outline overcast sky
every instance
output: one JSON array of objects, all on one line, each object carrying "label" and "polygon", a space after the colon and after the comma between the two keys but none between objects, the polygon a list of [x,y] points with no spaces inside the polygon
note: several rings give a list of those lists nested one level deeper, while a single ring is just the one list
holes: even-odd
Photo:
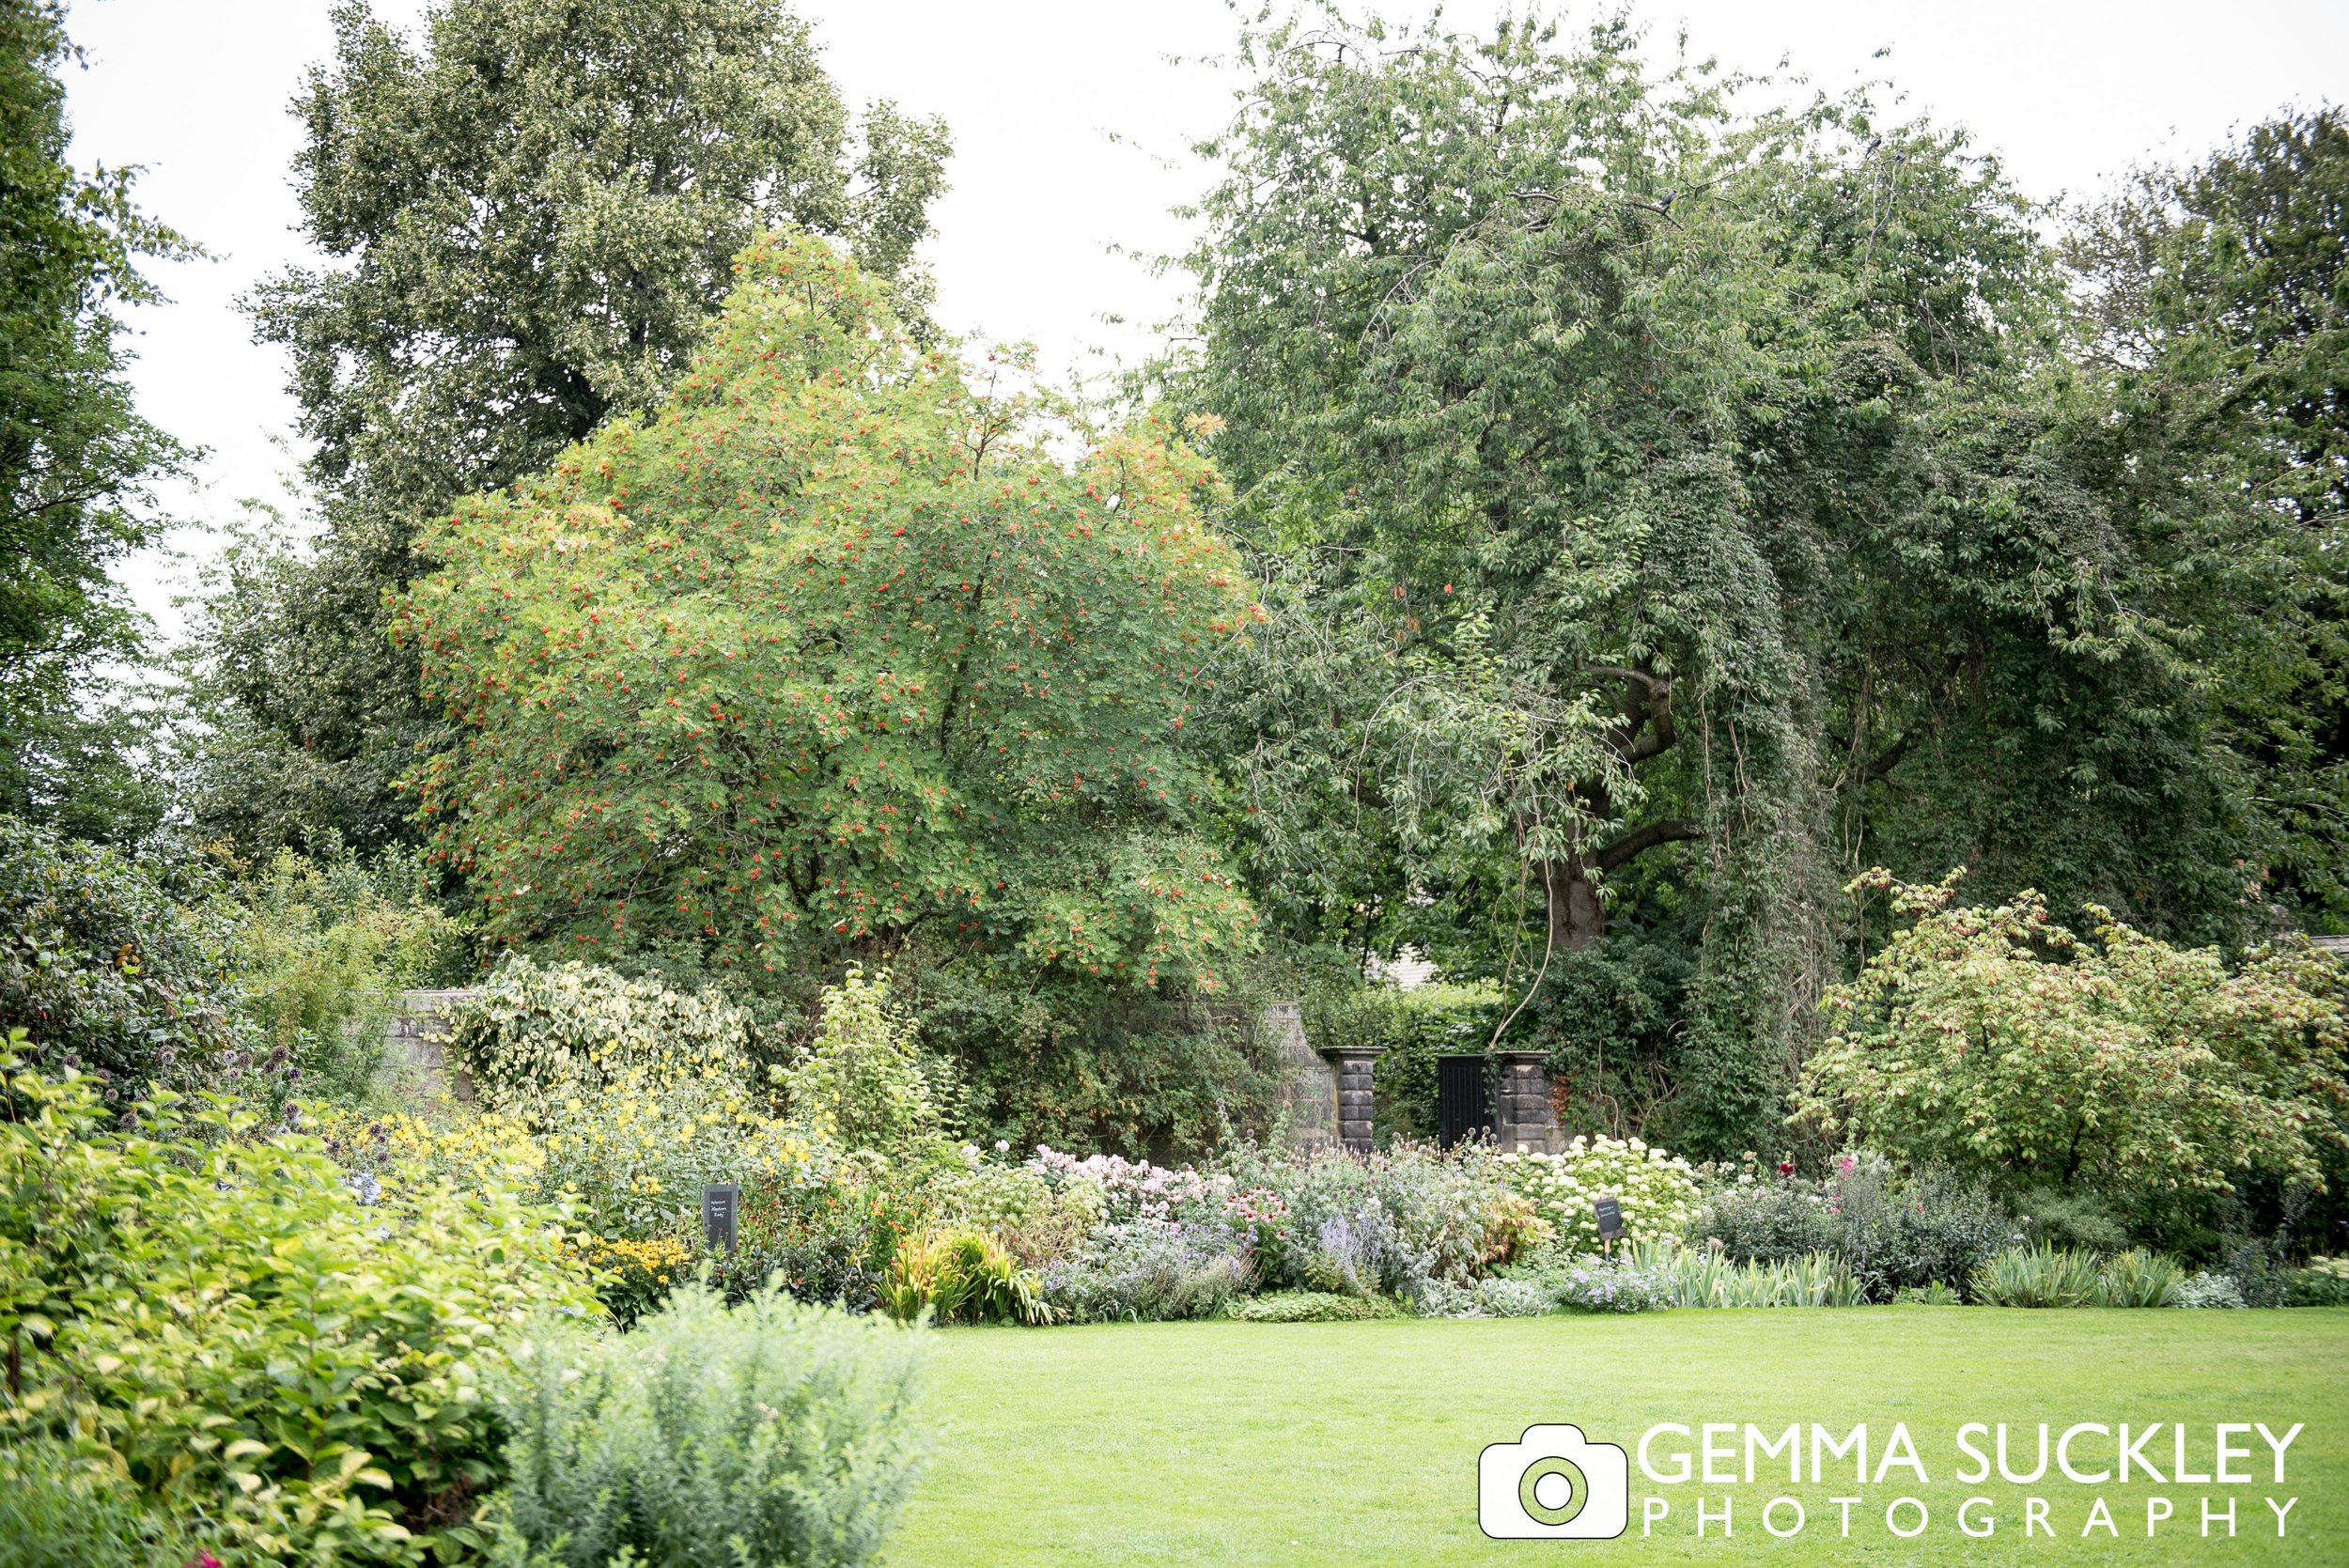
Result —
[{"label": "overcast sky", "polygon": [[[881,97],[947,118],[957,147],[930,252],[943,323],[960,332],[1036,341],[1050,365],[1079,366],[1096,347],[1131,355],[1175,303],[1175,284],[1112,252],[1178,249],[1186,230],[1166,210],[1198,194],[1207,177],[1184,149],[1230,114],[1230,81],[1196,60],[1226,50],[1237,28],[1223,0],[803,0],[835,75],[853,102]],[[1748,70],[1788,65],[1824,88],[1889,76],[1916,108],[1968,127],[2033,196],[2091,193],[2135,161],[2197,152],[2280,105],[2349,98],[2349,4],[2340,0],[2238,0],[2228,5],[2060,0],[1645,0],[1634,7],[1660,54],[1685,26],[1693,52]],[[298,129],[285,109],[303,68],[328,53],[330,0],[73,0],[69,26],[89,59],[69,81],[78,163],[143,163],[142,203],[207,246],[212,259],[156,270],[172,303],[140,311],[136,382],[148,417],[208,452],[199,488],[172,502],[194,524],[179,541],[189,558],[208,549],[200,525],[233,516],[242,497],[284,498],[280,478],[298,459],[279,355],[254,344],[234,302],[255,280],[303,254],[287,179]],[[188,582],[188,566],[150,555],[127,573],[140,602],[172,632],[171,593]],[[1484,0],[1445,8],[1455,26],[1479,29],[1501,7]],[[375,0],[380,15],[406,23],[427,9],[426,0]],[[1389,5],[1389,17],[1424,14],[1421,7]]]}]

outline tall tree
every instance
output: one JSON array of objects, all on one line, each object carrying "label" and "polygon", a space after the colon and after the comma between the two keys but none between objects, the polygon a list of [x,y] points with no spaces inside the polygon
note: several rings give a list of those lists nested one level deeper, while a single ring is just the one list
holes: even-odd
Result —
[{"label": "tall tree", "polygon": [[2349,569],[2342,565],[2349,510],[2349,115],[2332,106],[2279,116],[2192,166],[2146,170],[2075,224],[2066,250],[2083,292],[2083,359],[2099,393],[2098,417],[2083,424],[2114,491],[2146,520],[2174,602],[2197,606],[2207,634],[2190,652],[2213,706],[2213,733],[2258,772],[2251,815],[2258,840],[2242,871],[2282,917],[2349,930]]},{"label": "tall tree", "polygon": [[139,623],[108,572],[117,561],[151,537],[158,524],[150,485],[184,462],[184,450],[134,411],[118,309],[160,297],[137,270],[140,257],[189,255],[187,241],[135,209],[131,168],[77,173],[65,159],[69,134],[60,70],[78,57],[63,27],[63,7],[49,0],[0,0],[0,810],[58,820],[76,831],[105,836],[135,831],[155,815],[117,740],[80,712],[93,664],[137,652]]},{"label": "tall tree", "polygon": [[[1384,923],[1386,939],[1424,934],[1454,967],[1506,976],[1530,1003],[1564,970],[1650,941],[1691,951],[1696,965],[1657,1090],[1686,1140],[1732,1148],[1775,1118],[1810,1009],[1854,944],[1833,888],[1875,860],[1921,877],[1970,862],[1995,886],[2048,885],[2162,927],[2239,918],[2240,758],[2214,747],[2170,608],[2067,397],[2060,275],[2030,208],[1958,132],[1884,118],[1865,93],[1756,116],[1735,112],[1735,84],[1698,67],[1655,70],[1621,23],[1568,39],[1534,18],[1479,40],[1330,17],[1248,37],[1256,80],[1232,130],[1206,147],[1229,171],[1204,204],[1198,351],[1170,372],[1175,396],[1227,422],[1210,448],[1236,488],[1235,528],[1279,584],[1265,678],[1222,684],[1244,836],[1268,907],[1307,937]],[[1515,1023],[1570,1070],[1577,1022],[1531,1005]]]},{"label": "tall tree", "polygon": [[1204,659],[1249,620],[1236,557],[1200,520],[1213,472],[1164,429],[1097,433],[1081,464],[1061,462],[1050,404],[1003,396],[901,332],[880,288],[817,240],[796,236],[754,244],[713,342],[653,421],[614,423],[508,495],[469,501],[421,541],[447,568],[418,582],[400,626],[464,739],[427,767],[422,796],[434,849],[473,876],[493,937],[604,956],[667,941],[760,981],[859,956],[891,959],[913,940],[1104,986],[1200,985],[1252,943],[1255,917],[1212,842],[1196,832],[1206,785],[1181,735]]},{"label": "tall tree", "polygon": [[448,737],[418,692],[415,656],[388,644],[386,601],[425,569],[412,547],[418,528],[465,495],[506,487],[614,415],[651,408],[727,291],[732,256],[758,230],[786,223],[840,240],[918,316],[926,287],[911,259],[943,180],[945,129],[877,102],[854,124],[805,26],[775,0],[439,0],[413,41],[377,19],[364,0],[337,8],[335,58],[312,71],[294,106],[308,130],[296,167],[306,233],[327,264],[291,269],[262,286],[250,303],[262,338],[288,349],[327,533],[311,559],[261,558],[242,566],[217,609],[215,683],[227,709],[208,794],[208,815],[253,839],[288,838],[328,828],[362,846],[406,835],[412,804],[393,784]]}]

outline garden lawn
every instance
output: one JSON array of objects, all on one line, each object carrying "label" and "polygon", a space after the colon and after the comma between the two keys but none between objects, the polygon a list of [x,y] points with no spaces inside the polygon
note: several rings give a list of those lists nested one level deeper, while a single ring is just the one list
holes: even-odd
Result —
[{"label": "garden lawn", "polygon": [[[2050,1311],[1898,1307],[1837,1311],[1682,1311],[1641,1316],[1278,1326],[1223,1323],[948,1330],[935,1336],[924,1409],[939,1434],[933,1461],[884,1557],[894,1568],[1195,1563],[1407,1565],[1537,1560],[1953,1563],[2067,1561],[2349,1563],[2349,1311]],[[1631,1452],[1629,1529],[1604,1543],[1492,1542],[1478,1531],[1477,1455],[1538,1421],[1569,1422]],[[2286,1453],[2284,1485],[2258,1432],[2233,1437],[2250,1484],[2075,1484],[2054,1469],[2034,1484],[1959,1483],[1959,1426],[2008,1422],[2012,1458],[2027,1470],[2042,1422],[2165,1423],[2140,1452],[2170,1478],[2175,1422],[2187,1425],[2187,1468],[2207,1472],[2218,1421],[2307,1423]],[[1829,1484],[1788,1484],[1782,1457],[1735,1485],[1660,1485],[1640,1473],[1636,1448],[1654,1423],[1741,1422],[1777,1434],[1793,1422],[1828,1424],[1838,1437],[1866,1421],[1872,1470],[1895,1421],[1905,1423],[1930,1482],[1903,1467],[1854,1485],[1850,1460],[1827,1460]],[[1764,1533],[1762,1506],[1781,1494],[1802,1501],[1806,1527],[1784,1540]],[[1885,1507],[1900,1496],[1921,1499],[1930,1522],[1913,1540],[1888,1531]],[[1958,1505],[1988,1497],[1996,1532],[1984,1540],[1959,1533]],[[2235,1538],[2200,1533],[2202,1498],[2234,1504]],[[1695,1535],[1698,1498],[1733,1507],[1732,1534]],[[2088,1435],[2074,1446],[2075,1467],[2089,1473],[2113,1462],[2113,1442]],[[2026,1498],[2046,1498],[2052,1535],[2023,1536]],[[2175,1514],[2147,1539],[2148,1498],[2167,1497]],[[1642,1501],[1661,1497],[1672,1513],[1642,1538]],[[2280,1541],[2265,1498],[2297,1498]],[[2081,1532],[2101,1497],[2119,1533]],[[1858,1497],[1845,1539],[1829,1497]],[[1695,1439],[1657,1439],[1657,1463]]]}]

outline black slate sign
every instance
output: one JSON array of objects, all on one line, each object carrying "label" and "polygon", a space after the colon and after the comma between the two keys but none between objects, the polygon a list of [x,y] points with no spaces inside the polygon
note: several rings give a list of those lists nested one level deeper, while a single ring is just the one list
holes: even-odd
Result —
[{"label": "black slate sign", "polygon": [[1624,1229],[1620,1201],[1615,1195],[1601,1195],[1595,1199],[1594,1204],[1599,1234],[1604,1239],[1611,1239],[1621,1234]]},{"label": "black slate sign", "polygon": [[704,1188],[703,1210],[706,1242],[711,1251],[732,1251],[736,1246],[739,1191],[737,1183],[708,1184]]}]

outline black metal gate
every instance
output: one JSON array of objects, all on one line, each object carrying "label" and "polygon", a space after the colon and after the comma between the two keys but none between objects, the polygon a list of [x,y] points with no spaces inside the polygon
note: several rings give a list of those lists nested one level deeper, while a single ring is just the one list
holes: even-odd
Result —
[{"label": "black metal gate", "polygon": [[1482,1055],[1444,1055],[1437,1059],[1439,1140],[1441,1146],[1450,1149],[1470,1136],[1491,1133],[1493,1126],[1492,1094],[1486,1058]]}]

